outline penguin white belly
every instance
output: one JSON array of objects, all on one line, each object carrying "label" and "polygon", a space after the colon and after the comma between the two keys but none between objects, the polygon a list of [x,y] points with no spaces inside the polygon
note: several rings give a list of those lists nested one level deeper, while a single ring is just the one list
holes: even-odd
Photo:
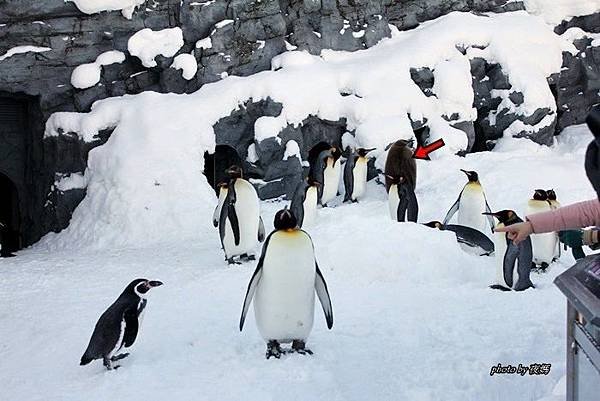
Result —
[{"label": "penguin white belly", "polygon": [[340,178],[341,169],[339,160],[334,163],[334,161],[332,158],[328,158],[326,167],[324,173],[324,179],[322,199],[321,200],[322,204],[326,204],[337,196]]},{"label": "penguin white belly", "polygon": [[397,219],[399,200],[397,185],[396,184],[392,184],[389,189],[388,198],[388,203],[390,216],[392,220],[397,221]]},{"label": "penguin white belly", "polygon": [[352,200],[357,200],[363,197],[366,191],[367,175],[367,159],[359,157],[357,161],[353,170],[353,187]]},{"label": "penguin white belly", "polygon": [[229,258],[247,253],[255,248],[258,243],[258,230],[260,214],[258,197],[255,189],[250,183],[242,179],[235,180],[235,188],[236,198],[235,209],[238,221],[240,236],[239,244],[235,245],[233,233],[229,219],[226,219],[225,236],[223,241],[226,255]]},{"label": "penguin white belly", "polygon": [[305,199],[303,205],[304,212],[304,216],[302,226],[304,227],[312,225],[316,220],[317,209],[318,197],[318,192],[316,186],[312,186],[307,189]]},{"label": "penguin white belly", "polygon": [[272,235],[268,245],[264,259],[261,278],[257,287],[254,302],[255,317],[258,329],[265,341],[274,340],[281,342],[290,342],[296,339],[305,341],[313,327],[315,294],[315,277],[316,273],[312,242],[306,233],[299,231],[289,232],[281,231]]},{"label": "penguin white belly", "polygon": [[[507,288],[512,288],[508,286],[504,278],[504,258],[507,248],[505,233],[496,232],[494,236],[495,253],[496,267],[496,282],[497,284]],[[495,227],[499,228],[504,226],[503,224],[499,224]]]},{"label": "penguin white belly", "polygon": [[218,203],[215,209],[213,216],[213,221],[214,221],[218,222],[223,204],[226,198],[228,192],[228,188],[220,188],[218,200]]},{"label": "penguin white belly", "polygon": [[[533,253],[533,261],[538,265],[544,263],[551,264],[558,251],[558,238],[555,232],[550,233],[536,234],[532,234],[531,237]],[[552,207],[545,201],[530,200],[528,203],[527,214],[533,214],[552,210]]]},{"label": "penguin white belly", "polygon": [[121,322],[120,327],[120,331],[118,340],[115,345],[113,349],[108,353],[107,357],[110,359],[117,352],[122,348],[125,331],[126,327],[126,323],[125,319],[122,319]]},{"label": "penguin white belly", "polygon": [[462,225],[473,228],[489,236],[490,232],[490,229],[487,217],[481,214],[486,211],[486,202],[484,194],[479,185],[467,184],[463,190],[460,198],[457,221],[459,225]]}]

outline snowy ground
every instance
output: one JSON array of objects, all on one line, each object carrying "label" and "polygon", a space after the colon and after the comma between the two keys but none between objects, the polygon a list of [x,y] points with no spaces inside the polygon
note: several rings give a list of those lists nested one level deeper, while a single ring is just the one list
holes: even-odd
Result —
[{"label": "snowy ground", "polygon": [[[521,293],[496,292],[487,288],[495,278],[493,257],[475,257],[462,252],[450,233],[442,233],[419,225],[394,223],[389,219],[384,187],[370,182],[368,198],[361,203],[320,210],[320,222],[310,230],[320,265],[329,286],[334,308],[334,330],[328,331],[319,308],[308,345],[316,354],[312,357],[293,355],[277,360],[264,360],[265,346],[256,329],[251,311],[243,333],[238,332],[237,325],[245,291],[256,262],[230,268],[224,263],[216,229],[196,243],[178,243],[178,233],[173,231],[171,243],[137,249],[77,250],[49,251],[46,243],[21,252],[17,258],[0,260],[0,400],[62,400],[368,400],[560,400],[564,389],[558,383],[565,373],[565,300],[551,281],[574,261],[569,253],[552,266],[548,274],[531,276],[537,288]],[[583,171],[583,153],[591,135],[582,127],[567,130],[553,148],[540,147],[526,140],[502,140],[494,152],[419,162],[418,193],[421,209],[420,221],[442,219],[466,180],[458,168],[477,169],[492,209],[515,208],[520,214],[534,188],[554,188],[563,205],[595,196]],[[106,372],[99,361],[84,367],[77,365],[98,317],[132,279],[139,277],[163,280],[166,285],[152,291],[141,332],[131,354],[117,371]],[[492,364],[552,363],[549,376],[488,376]],[[264,202],[261,209],[269,230],[274,213],[285,203]]]}]

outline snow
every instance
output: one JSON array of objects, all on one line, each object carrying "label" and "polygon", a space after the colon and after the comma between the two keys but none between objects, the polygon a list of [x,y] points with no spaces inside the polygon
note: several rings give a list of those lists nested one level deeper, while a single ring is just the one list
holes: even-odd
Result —
[{"label": "snow", "polygon": [[197,41],[195,47],[197,48],[204,49],[208,49],[212,48],[212,41],[210,37],[208,37]]},{"label": "snow", "polygon": [[123,16],[128,19],[131,19],[136,7],[137,7],[145,2],[145,0],[64,0],[66,1],[75,3],[75,4],[79,10],[87,14],[92,14],[104,11],[109,11],[120,10]]},{"label": "snow", "polygon": [[471,66],[468,58],[459,53],[447,60],[442,60],[436,64],[434,71],[434,84],[432,90],[440,101],[441,113],[449,117],[453,113],[458,111],[463,119],[474,120],[477,118],[477,110],[473,107],[474,95],[472,88]]},{"label": "snow", "polygon": [[215,24],[215,28],[220,29],[218,28],[222,28],[234,22],[234,21],[230,19],[225,19],[227,20],[223,20]]},{"label": "snow", "polygon": [[[146,226],[149,241],[156,232],[167,233],[161,246],[140,240],[132,247],[124,242],[97,250],[80,248],[77,240],[54,252],[51,243],[62,239],[58,236],[19,253],[18,258],[0,259],[0,304],[5,305],[0,316],[0,376],[3,398],[8,400],[61,401],[197,399],[206,400],[446,400],[450,401],[509,400],[564,400],[565,351],[565,299],[551,281],[574,261],[567,253],[545,273],[531,276],[537,288],[520,293],[502,293],[486,288],[494,279],[495,258],[472,256],[461,251],[452,234],[410,223],[398,224],[388,218],[385,189],[371,180],[364,200],[357,204],[341,204],[341,195],[332,208],[319,209],[319,222],[310,230],[319,264],[330,290],[335,318],[333,330],[327,330],[319,305],[315,311],[315,325],[307,344],[314,356],[285,355],[281,360],[264,360],[265,346],[250,311],[243,333],[238,333],[237,324],[246,288],[257,261],[229,269],[224,263],[217,232],[209,222],[216,199],[204,180],[196,160],[188,156],[199,151],[199,144],[190,143],[185,123],[171,117],[161,158],[146,141],[156,140],[146,132],[158,121],[143,119],[134,134],[139,147],[126,149],[132,160],[121,160],[115,151],[128,143],[117,130],[105,145],[90,152],[90,185],[87,196],[97,193],[99,154],[112,146],[112,169],[131,172],[142,154],[160,166],[147,163],[135,170],[137,190],[128,194],[112,175],[100,184],[111,190],[93,206],[85,200],[81,207],[98,219],[109,219],[122,228],[114,198],[125,197],[126,209],[136,210],[142,198],[152,213],[160,198],[170,199],[172,209],[161,210],[152,226]],[[422,221],[442,218],[466,181],[459,168],[478,170],[492,209],[513,208],[521,215],[534,188],[555,188],[563,205],[595,196],[583,169],[584,150],[592,135],[582,126],[567,129],[550,148],[521,139],[505,138],[498,141],[497,150],[419,163],[417,194]],[[138,339],[119,370],[107,373],[99,360],[86,367],[77,366],[98,317],[132,279],[139,277],[159,279],[166,285],[152,290]],[[552,363],[549,376],[489,375],[491,365],[527,363]],[[261,202],[266,229],[271,230],[274,213],[289,202]],[[156,94],[144,99],[145,113],[154,117],[162,104]],[[181,182],[159,179],[161,186],[153,185],[158,173],[170,167]],[[179,215],[196,228],[190,233],[183,227],[173,230]],[[103,244],[106,231],[100,230],[96,239]],[[175,137],[187,147],[172,146]],[[131,224],[144,224],[130,215]],[[74,216],[72,226],[82,217]],[[182,211],[181,200],[189,207]]]},{"label": "snow", "polygon": [[0,56],[0,62],[8,58],[18,54],[22,54],[30,52],[38,53],[42,52],[51,51],[52,49],[48,47],[43,47],[35,46],[26,45],[14,47],[10,49],[4,54]]},{"label": "snow", "polygon": [[[205,85],[193,94],[162,94],[147,92],[138,95],[111,98],[95,102],[90,113],[54,113],[46,123],[46,136],[74,133],[87,142],[93,139],[100,130],[115,128],[108,142],[90,152],[86,174],[89,192],[75,212],[70,226],[59,235],[51,235],[44,240],[54,248],[77,247],[127,246],[143,243],[162,243],[169,232],[178,232],[181,240],[197,238],[199,224],[204,220],[198,204],[189,204],[186,199],[200,199],[211,191],[201,173],[204,151],[213,151],[215,144],[213,125],[248,101],[259,101],[269,98],[283,105],[280,116],[264,116],[256,120],[254,130],[256,143],[272,137],[281,142],[279,134],[286,125],[299,125],[310,115],[332,121],[346,118],[348,131],[355,132],[356,146],[375,147],[376,166],[383,167],[385,160],[385,147],[396,139],[413,137],[410,119],[428,122],[432,140],[443,138],[447,146],[432,154],[432,158],[452,157],[455,152],[467,148],[467,138],[463,131],[452,128],[442,115],[456,112],[461,120],[472,118],[472,108],[466,105],[472,94],[460,92],[454,101],[450,95],[452,84],[439,81],[461,79],[467,59],[457,50],[457,45],[500,64],[509,73],[513,89],[523,93],[526,101],[520,106],[523,113],[545,107],[555,109],[555,102],[545,78],[561,68],[563,49],[572,49],[572,44],[552,31],[540,18],[519,12],[486,16],[479,16],[467,13],[453,13],[405,32],[395,32],[393,36],[368,49],[351,53],[325,50],[319,57],[300,51],[287,52],[272,59],[273,70],[244,77],[231,76],[217,82]],[[425,95],[410,78],[410,67],[431,67],[435,72],[440,98]],[[147,41],[155,34],[166,38],[167,33],[142,30],[130,38],[130,46],[142,34]],[[153,61],[154,50],[139,57]]]},{"label": "snow", "polygon": [[184,53],[179,55],[175,57],[171,67],[175,69],[182,70],[182,75],[184,79],[189,80],[193,79],[196,74],[198,69],[198,65],[195,57],[191,54]]},{"label": "snow", "polygon": [[288,158],[293,157],[297,157],[297,159],[302,163],[302,159],[300,149],[298,143],[294,140],[289,140],[286,144],[285,152],[284,153],[283,160],[288,160]]},{"label": "snow", "polygon": [[255,143],[251,143],[248,148],[248,154],[246,160],[251,163],[254,163],[258,161],[259,159],[257,152]]},{"label": "snow", "polygon": [[558,25],[564,20],[570,20],[572,17],[593,14],[600,11],[600,0],[523,0],[527,12],[532,14],[541,16],[547,23],[554,25]]},{"label": "snow", "polygon": [[168,57],[174,56],[184,44],[182,30],[178,27],[173,28],[169,28],[158,31],[154,31],[149,28],[145,28],[132,35],[128,41],[128,50],[130,54],[139,58],[145,67],[154,67],[158,64],[154,60],[156,56],[161,55]]},{"label": "snow", "polygon": [[85,177],[82,173],[73,173],[69,174],[60,176],[58,180],[55,183],[56,188],[63,192],[74,189],[84,189],[87,185]]},{"label": "snow", "polygon": [[124,53],[114,50],[105,52],[99,55],[93,63],[88,63],[77,66],[73,71],[71,75],[71,83],[75,88],[82,89],[88,88],[94,86],[100,81],[101,75],[101,67],[115,63],[122,63],[125,59]]}]

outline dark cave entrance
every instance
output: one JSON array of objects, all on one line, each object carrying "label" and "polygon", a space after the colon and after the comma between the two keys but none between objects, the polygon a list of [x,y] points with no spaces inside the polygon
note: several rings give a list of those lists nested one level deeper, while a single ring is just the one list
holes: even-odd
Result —
[{"label": "dark cave entrance", "polygon": [[0,172],[0,246],[1,244],[0,256],[4,256],[21,248],[22,246],[21,229],[20,225],[21,221],[19,209],[19,198],[17,189],[14,183],[5,175]]},{"label": "dark cave entrance", "polygon": [[226,145],[216,145],[214,153],[205,152],[204,159],[204,173],[207,178],[208,183],[212,186],[216,193],[218,194],[217,187],[218,184],[225,181],[227,177],[225,171],[228,168],[233,165],[239,165],[246,171],[243,161],[238,152],[233,147]]},{"label": "dark cave entrance", "polygon": [[323,151],[331,148],[332,145],[326,142],[322,141],[316,144],[309,150],[308,155],[308,162],[310,163],[309,172],[309,177],[314,178],[314,167],[315,169],[317,164],[316,162],[319,154]]}]

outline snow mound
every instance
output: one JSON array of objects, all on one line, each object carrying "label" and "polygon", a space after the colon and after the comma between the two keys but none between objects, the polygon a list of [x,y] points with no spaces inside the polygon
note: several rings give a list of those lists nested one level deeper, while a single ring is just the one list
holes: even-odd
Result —
[{"label": "snow mound", "polygon": [[197,62],[194,56],[191,54],[184,53],[179,55],[175,57],[171,67],[178,70],[182,70],[182,75],[184,79],[189,80],[193,79],[197,72],[198,68]]},{"label": "snow mound", "polygon": [[41,47],[35,46],[26,45],[14,47],[10,49],[4,54],[0,56],[0,61],[2,61],[17,54],[22,54],[30,52],[38,53],[42,52],[51,51],[52,49],[48,47]]},{"label": "snow mound", "polygon": [[169,28],[158,31],[154,31],[149,28],[142,29],[134,34],[128,41],[128,50],[130,54],[139,58],[144,66],[148,68],[156,66],[155,56],[161,55],[168,57],[174,56],[184,44],[182,30],[178,27],[173,28]]},{"label": "snow mound", "polygon": [[[283,105],[280,116],[259,118],[255,124],[255,142],[273,138],[280,142],[279,132],[287,125],[298,125],[310,116],[333,121],[346,118],[348,131],[355,133],[356,146],[375,147],[376,165],[382,168],[385,158],[385,147],[396,139],[413,137],[411,120],[426,121],[430,129],[430,140],[444,139],[446,146],[433,154],[436,158],[449,157],[468,146],[465,132],[451,127],[442,115],[457,114],[460,121],[473,119],[473,109],[468,103],[473,95],[465,75],[469,57],[476,56],[500,64],[509,77],[514,90],[522,92],[525,100],[520,107],[525,114],[545,107],[555,111],[556,106],[546,78],[561,69],[563,50],[573,50],[573,44],[558,35],[540,18],[521,12],[482,16],[465,13],[452,13],[407,32],[398,32],[371,48],[355,52],[323,51],[319,57],[295,50],[273,58],[274,70],[261,72],[247,77],[231,77],[206,85],[190,95],[148,93],[107,99],[96,102],[89,113],[54,113],[46,123],[46,136],[59,135],[65,132],[76,132],[83,140],[90,141],[102,130],[115,128],[107,143],[90,151],[86,175],[88,182],[87,195],[74,213],[70,226],[60,234],[47,236],[46,242],[59,246],[110,246],[169,241],[174,231],[180,239],[196,240],[210,218],[215,196],[202,173],[204,151],[214,152],[215,143],[213,125],[246,102],[270,99]],[[129,40],[130,51],[151,66],[157,54],[174,55],[183,43],[180,28],[156,32],[144,28]],[[434,71],[438,96],[426,96],[412,80],[410,74],[410,68],[429,67]],[[445,81],[465,81],[465,88],[454,88],[454,82]],[[453,89],[460,92],[451,97]]]},{"label": "snow mound", "polygon": [[111,11],[120,10],[123,16],[128,19],[131,19],[136,7],[146,2],[143,0],[64,0],[66,1],[75,3],[75,4],[79,10],[87,14],[92,14],[104,11]]},{"label": "snow mound", "polygon": [[94,86],[100,81],[101,75],[101,67],[115,63],[122,63],[125,59],[124,53],[114,50],[105,52],[99,55],[93,63],[88,63],[80,65],[73,70],[71,77],[71,83],[75,88],[84,89]]},{"label": "snow mound", "polygon": [[532,14],[541,16],[547,23],[554,25],[558,25],[564,20],[570,20],[572,17],[593,14],[600,11],[600,0],[523,0],[526,10]]}]

